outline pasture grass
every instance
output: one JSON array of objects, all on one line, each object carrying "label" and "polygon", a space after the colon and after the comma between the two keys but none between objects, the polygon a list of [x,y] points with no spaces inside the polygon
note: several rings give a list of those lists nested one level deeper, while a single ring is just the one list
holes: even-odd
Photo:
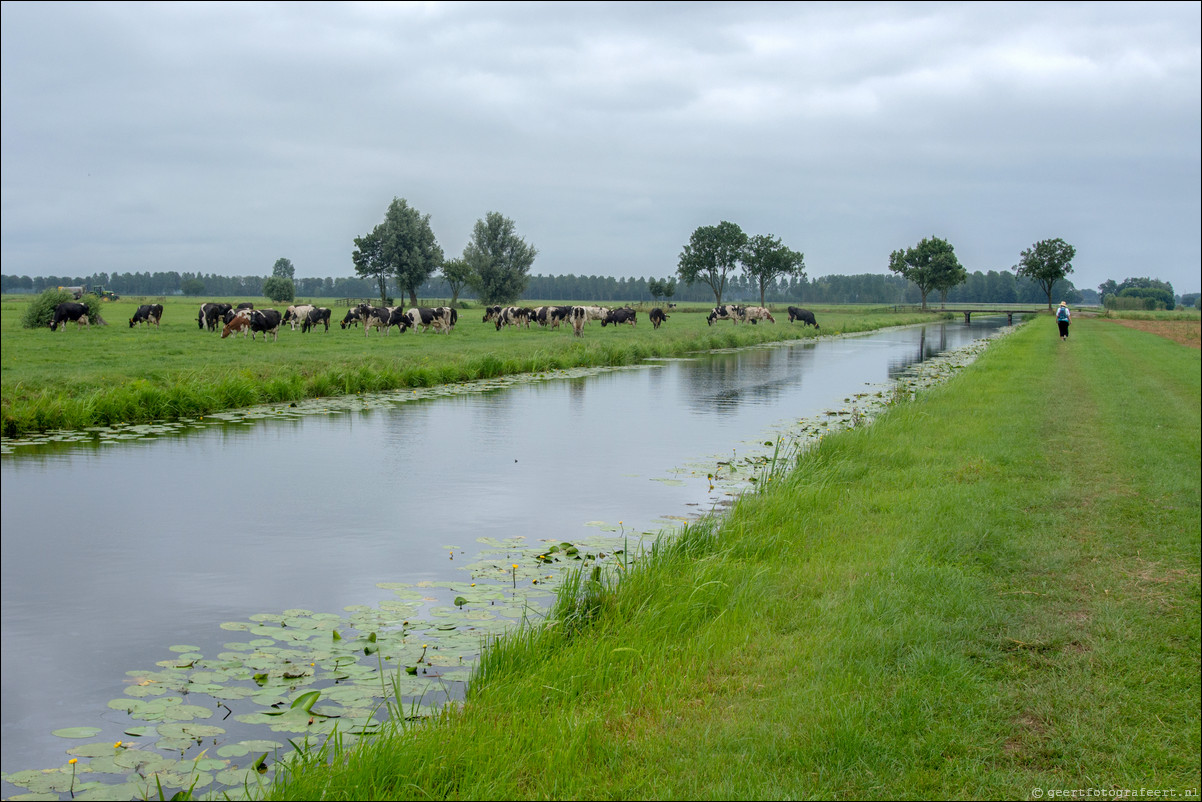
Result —
[{"label": "pasture grass", "polygon": [[722,519],[707,518],[660,542],[621,579],[580,575],[567,584],[548,620],[501,638],[481,658],[465,704],[421,725],[403,723],[370,743],[303,754],[271,793],[277,799],[782,799],[791,798],[1034,799],[1078,789],[1100,796],[1142,787],[1197,799],[1200,770],[1200,493],[1199,360],[1196,351],[1137,330],[1083,318],[1064,344],[1047,325],[1029,325],[992,346],[972,367],[914,402],[897,404],[870,427],[834,435],[763,481]]},{"label": "pasture grass", "polygon": [[[893,313],[886,309],[817,309],[821,333],[779,315],[777,324],[707,326],[703,314],[675,311],[659,330],[651,329],[644,307],[638,327],[587,325],[584,338],[573,338],[570,327],[496,330],[479,309],[464,310],[453,333],[444,336],[431,332],[365,336],[362,328],[320,330],[304,333],[283,327],[277,341],[251,340],[202,331],[197,324],[198,302],[183,299],[131,298],[102,305],[107,326],[78,330],[73,323],[58,332],[22,328],[21,321],[32,297],[8,295],[0,301],[0,430],[6,437],[48,430],[195,417],[258,404],[445,384],[514,374],[580,367],[628,365],[649,357],[680,356],[691,352],[858,331],[939,319],[935,314]],[[161,328],[128,328],[128,321],[140,303],[161,302],[165,307]]]}]

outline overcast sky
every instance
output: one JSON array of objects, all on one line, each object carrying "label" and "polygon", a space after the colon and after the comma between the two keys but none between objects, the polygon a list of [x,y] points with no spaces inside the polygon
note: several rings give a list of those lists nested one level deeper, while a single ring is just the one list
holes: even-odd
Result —
[{"label": "overcast sky", "polygon": [[887,272],[889,253],[932,235],[948,240],[968,271],[1009,269],[1033,242],[1060,236],[1078,249],[1071,280],[1081,289],[1144,274],[1170,281],[1179,294],[1201,289],[1200,3],[535,3],[190,3],[2,3],[2,262],[4,274],[54,275],[171,270],[268,276],[277,257],[290,258],[299,276],[352,276],[353,238],[371,231],[395,196],[427,215],[447,258],[461,255],[476,221],[496,210],[539,252],[531,273],[669,277],[693,229],[728,219],[749,234],[773,234],[804,255],[809,276]]}]

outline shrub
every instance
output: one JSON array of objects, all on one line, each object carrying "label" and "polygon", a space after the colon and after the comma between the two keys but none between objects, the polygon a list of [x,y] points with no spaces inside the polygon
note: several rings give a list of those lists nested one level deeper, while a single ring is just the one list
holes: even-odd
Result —
[{"label": "shrub", "polygon": [[[53,322],[55,310],[60,303],[76,300],[71,292],[55,289],[47,289],[34,299],[27,307],[22,320],[22,326],[27,329],[47,327]],[[101,321],[100,312],[100,300],[95,294],[86,294],[79,300],[88,306],[90,320],[97,323]]]}]

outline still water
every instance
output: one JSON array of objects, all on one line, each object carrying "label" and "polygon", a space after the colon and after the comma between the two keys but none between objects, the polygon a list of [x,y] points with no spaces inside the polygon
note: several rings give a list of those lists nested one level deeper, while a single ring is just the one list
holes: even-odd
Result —
[{"label": "still water", "polygon": [[[655,532],[720,502],[705,476],[706,467],[757,447],[797,419],[846,406],[845,399],[890,380],[915,362],[997,332],[1001,318],[897,329],[867,335],[704,355],[569,379],[532,381],[489,392],[474,392],[368,409],[216,426],[135,441],[18,447],[0,461],[2,485],[3,771],[61,766],[70,743],[50,734],[56,728],[92,725],[117,738],[130,719],[105,705],[122,694],[124,673],[163,660],[172,644],[192,644],[215,652],[229,637],[219,623],[293,608],[337,612],[349,605],[369,605],[388,595],[376,583],[458,579],[456,562],[471,559],[479,537],[571,540],[592,533],[597,522],[621,522],[628,531]],[[5,783],[5,797],[23,791]]]}]

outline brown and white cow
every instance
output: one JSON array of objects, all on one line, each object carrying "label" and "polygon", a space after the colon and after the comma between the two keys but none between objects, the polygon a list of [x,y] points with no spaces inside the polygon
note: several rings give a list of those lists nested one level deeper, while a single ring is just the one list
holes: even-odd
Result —
[{"label": "brown and white cow", "polygon": [[775,323],[775,319],[766,307],[743,307],[740,316],[743,321],[755,324],[761,320],[765,320]]}]

